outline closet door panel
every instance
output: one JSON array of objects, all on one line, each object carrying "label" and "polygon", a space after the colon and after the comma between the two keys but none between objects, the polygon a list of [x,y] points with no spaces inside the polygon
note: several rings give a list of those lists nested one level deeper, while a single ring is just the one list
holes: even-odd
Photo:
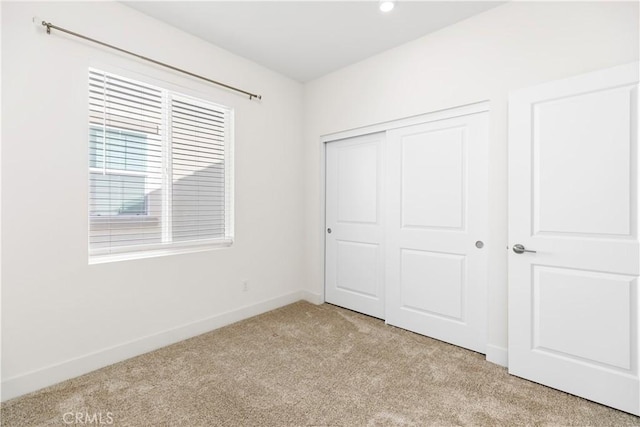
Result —
[{"label": "closet door panel", "polygon": [[387,323],[483,353],[486,345],[486,295],[487,277],[485,240],[487,232],[488,113],[478,113],[391,130],[387,133],[385,234],[386,242],[386,319]]},{"label": "closet door panel", "polygon": [[384,318],[384,259],[381,194],[383,180],[382,171],[382,160],[385,135],[381,133],[331,142],[326,145],[326,212],[325,297],[327,302],[331,303],[379,318]]}]

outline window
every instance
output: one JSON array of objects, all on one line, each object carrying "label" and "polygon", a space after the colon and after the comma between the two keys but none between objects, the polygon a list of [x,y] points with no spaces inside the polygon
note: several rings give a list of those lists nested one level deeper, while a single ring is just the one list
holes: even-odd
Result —
[{"label": "window", "polygon": [[231,167],[232,111],[228,108],[171,91],[90,68],[89,79],[89,252],[92,260],[110,259],[115,254],[124,254],[124,259],[186,249],[228,244],[232,242],[232,172]]}]

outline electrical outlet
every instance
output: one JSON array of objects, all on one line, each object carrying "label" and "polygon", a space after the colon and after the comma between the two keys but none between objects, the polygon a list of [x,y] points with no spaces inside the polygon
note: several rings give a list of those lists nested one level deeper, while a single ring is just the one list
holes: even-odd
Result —
[{"label": "electrical outlet", "polygon": [[244,292],[248,292],[249,288],[248,290],[248,280],[244,280],[242,283],[243,287],[242,285],[242,291]]}]

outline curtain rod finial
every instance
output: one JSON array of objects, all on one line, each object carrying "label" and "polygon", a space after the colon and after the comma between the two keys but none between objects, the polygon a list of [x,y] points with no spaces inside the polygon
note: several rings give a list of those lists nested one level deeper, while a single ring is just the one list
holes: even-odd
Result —
[{"label": "curtain rod finial", "polygon": [[50,34],[52,25],[50,22],[46,22],[46,21],[36,16],[35,15],[32,19],[32,21],[35,25],[40,26],[40,25],[46,27],[46,30],[47,34]]},{"label": "curtain rod finial", "polygon": [[37,26],[41,26],[46,27],[46,31],[48,35],[49,33],[50,35],[53,24],[42,19],[37,16],[32,17],[32,22]]}]

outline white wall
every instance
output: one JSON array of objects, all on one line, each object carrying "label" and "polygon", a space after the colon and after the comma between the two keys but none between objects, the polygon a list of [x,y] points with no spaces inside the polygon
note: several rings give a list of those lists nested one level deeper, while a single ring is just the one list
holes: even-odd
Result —
[{"label": "white wall", "polygon": [[[2,3],[2,398],[6,399],[247,316],[300,299],[304,265],[300,242],[304,233],[301,126],[302,85],[145,16],[121,4],[97,2],[67,3]],[[235,108],[235,132],[236,242],[231,248],[197,253],[88,266],[87,235],[88,160],[87,145],[87,66],[107,64],[145,76],[168,81],[197,91],[204,97]],[[264,95],[260,102],[142,63],[56,32],[50,36],[31,22],[33,16],[224,82]],[[249,279],[249,292],[242,292],[241,281]]]},{"label": "white wall", "polygon": [[319,139],[322,135],[489,99],[491,111],[490,158],[490,234],[482,238],[489,252],[488,359],[500,364],[506,364],[507,330],[507,243],[507,223],[507,97],[510,90],[637,60],[639,48],[638,3],[591,2],[512,2],[466,20],[427,36],[328,75],[305,85],[305,166],[307,237],[307,287],[312,292],[321,292],[323,285],[322,257],[323,241],[321,218],[321,152]]}]

